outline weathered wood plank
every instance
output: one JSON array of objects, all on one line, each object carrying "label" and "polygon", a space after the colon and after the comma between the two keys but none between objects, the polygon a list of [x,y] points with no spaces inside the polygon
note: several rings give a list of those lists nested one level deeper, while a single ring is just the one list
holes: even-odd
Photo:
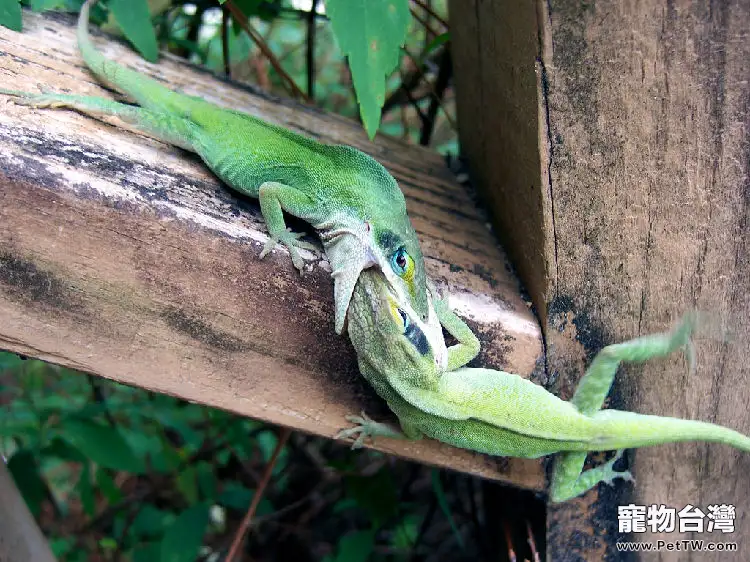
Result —
[{"label": "weathered wood plank", "polygon": [[[282,249],[263,260],[257,258],[266,236],[256,202],[236,196],[221,185],[194,155],[69,111],[20,108],[0,98],[0,347],[124,382],[328,437],[345,425],[343,415],[366,409],[371,415],[387,416],[385,407],[359,376],[348,340],[333,333],[331,270],[324,258],[313,258],[301,278]],[[480,362],[529,375],[541,353],[539,329],[507,268],[504,257],[467,192],[453,178],[438,155],[385,138],[369,144],[358,124],[289,102],[261,96],[247,88],[226,83],[167,56],[158,66],[148,65],[110,38],[97,41],[105,53],[178,89],[235,107],[326,141],[352,144],[375,155],[394,173],[402,187],[427,260],[428,273],[448,290],[450,303],[475,328],[484,344]],[[71,17],[25,13],[23,35],[0,28],[0,76],[4,87],[29,90],[41,83],[56,90],[96,95],[111,95],[97,84],[77,56]],[[545,481],[539,461],[493,459],[430,442],[406,443],[378,440],[377,448],[409,458],[540,489]]]},{"label": "weathered wood plank", "polygon": [[[625,369],[617,383],[616,405],[637,411],[712,421],[749,433],[750,325],[750,56],[750,1],[740,0],[718,3],[658,1],[586,3],[564,0],[533,3],[452,1],[452,33],[462,140],[478,185],[493,211],[499,233],[542,317],[551,390],[570,397],[586,359],[605,344],[666,328],[686,310],[694,307],[713,313],[734,334],[729,342],[698,340],[698,370],[691,377],[681,357]],[[732,503],[741,519],[750,511],[750,457],[720,445],[682,444],[639,450],[635,455],[635,503],[675,506]],[[612,545],[618,538],[616,504],[630,501],[600,487],[601,502],[594,493],[569,508],[553,510],[549,519],[551,557],[555,559],[601,559],[606,554],[617,556]],[[750,552],[750,529],[738,519],[734,535],[715,533],[692,537],[739,543],[736,559],[747,559]],[[685,539],[683,533],[641,536],[645,541]],[[662,553],[659,559],[684,559],[685,553]],[[722,552],[700,559],[725,560]]]}]

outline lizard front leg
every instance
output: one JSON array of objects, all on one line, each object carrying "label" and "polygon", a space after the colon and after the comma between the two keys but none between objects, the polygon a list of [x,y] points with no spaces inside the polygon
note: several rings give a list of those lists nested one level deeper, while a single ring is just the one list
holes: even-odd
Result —
[{"label": "lizard front leg", "polygon": [[446,370],[451,371],[462,367],[476,357],[480,350],[480,342],[465,322],[450,309],[446,302],[438,298],[436,291],[431,291],[434,297],[433,301],[436,314],[441,324],[451,336],[453,336],[459,343],[448,348],[448,360]]},{"label": "lizard front leg", "polygon": [[298,249],[315,250],[315,245],[299,240],[305,233],[294,233],[287,228],[284,219],[282,209],[295,216],[303,218],[312,215],[316,209],[316,204],[308,195],[293,187],[278,182],[265,182],[260,186],[258,194],[261,210],[269,232],[269,239],[264,246],[260,256],[262,258],[272,251],[276,244],[280,243],[287,247],[294,266],[301,272],[305,263],[299,254]]}]

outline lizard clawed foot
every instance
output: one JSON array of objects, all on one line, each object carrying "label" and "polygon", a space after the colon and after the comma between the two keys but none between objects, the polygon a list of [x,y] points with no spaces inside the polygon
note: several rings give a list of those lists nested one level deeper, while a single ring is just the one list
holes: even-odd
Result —
[{"label": "lizard clawed foot", "polygon": [[687,358],[690,373],[694,373],[696,362],[696,358],[695,347],[691,337],[696,330],[700,322],[699,314],[695,311],[691,311],[684,315],[677,326],[676,325],[670,333],[670,347],[675,350],[682,348]]},{"label": "lizard clawed foot", "polygon": [[44,108],[50,108],[63,107],[65,104],[59,100],[54,98],[54,94],[32,94],[20,93],[13,98],[13,102],[17,105],[43,109]]},{"label": "lizard clawed foot", "polygon": [[304,262],[297,249],[304,249],[314,251],[317,249],[315,245],[299,239],[305,235],[305,233],[295,233],[288,228],[278,233],[270,234],[268,239],[263,248],[260,255],[261,259],[273,250],[278,243],[284,245],[289,251],[294,267],[301,272],[303,272]]},{"label": "lizard clawed foot", "polygon": [[356,449],[361,448],[368,437],[374,442],[374,437],[376,433],[373,432],[373,424],[378,424],[362,411],[360,416],[352,415],[346,415],[345,419],[350,422],[356,424],[354,427],[340,430],[334,437],[334,439],[347,439],[356,436],[355,441],[351,444],[351,449]]},{"label": "lizard clawed foot", "polygon": [[635,478],[629,470],[617,471],[613,469],[614,465],[624,456],[625,450],[623,449],[619,449],[613,458],[600,467],[604,474],[602,481],[612,486],[614,479],[619,478],[625,481],[635,482]]},{"label": "lizard clawed foot", "polygon": [[351,447],[353,449],[361,448],[364,444],[366,439],[369,437],[374,444],[375,437],[380,436],[388,437],[398,439],[403,438],[403,435],[386,424],[374,421],[363,412],[361,412],[360,416],[350,415],[345,416],[347,421],[356,424],[353,428],[340,430],[334,437],[336,439],[347,439],[351,437],[357,436]]}]

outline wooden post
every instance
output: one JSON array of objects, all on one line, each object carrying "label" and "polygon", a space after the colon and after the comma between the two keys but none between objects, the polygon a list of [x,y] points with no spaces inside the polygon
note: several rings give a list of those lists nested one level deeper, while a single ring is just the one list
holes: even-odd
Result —
[{"label": "wooden post", "polygon": [[[451,27],[461,139],[477,185],[492,211],[497,230],[540,315],[546,340],[548,388],[568,399],[588,359],[604,345],[671,327],[684,311],[694,308],[714,314],[713,338],[697,339],[697,370],[691,375],[681,356],[622,369],[611,405],[642,412],[712,421],[750,434],[750,319],[750,35],[750,1],[713,2],[658,1],[589,3],[564,0],[530,2],[451,0]],[[745,524],[750,507],[750,456],[721,445],[681,444],[637,450],[632,467],[637,478],[633,498],[614,495],[605,486],[549,514],[549,558],[559,560],[617,558],[617,540],[675,541],[686,537],[739,545],[731,559],[747,559],[750,555],[750,528]],[[736,532],[644,534],[629,537],[618,533],[617,505],[632,502],[643,505],[662,504],[679,510],[689,503],[706,511],[710,504],[733,504],[737,510]],[[725,552],[701,553],[701,560],[727,560]],[[685,559],[685,551],[660,553],[661,559]],[[630,489],[620,482],[617,491]]]}]

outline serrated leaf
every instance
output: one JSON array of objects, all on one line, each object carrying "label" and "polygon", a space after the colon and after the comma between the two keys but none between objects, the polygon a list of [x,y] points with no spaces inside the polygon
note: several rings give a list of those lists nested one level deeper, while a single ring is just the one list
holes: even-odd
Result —
[{"label": "serrated leaf", "polygon": [[156,62],[158,58],[158,46],[148,7],[148,0],[109,0],[108,6],[127,39],[129,40],[145,59],[151,62]]},{"label": "serrated leaf", "polygon": [[161,542],[160,555],[161,562],[193,562],[197,559],[209,519],[209,506],[203,503],[194,506],[182,512],[172,524],[167,529]]},{"label": "serrated leaf", "polygon": [[385,78],[398,64],[401,46],[405,43],[410,17],[408,0],[326,0],[326,12],[330,19],[332,29],[341,50],[348,58],[363,123],[369,137],[373,138],[379,126],[381,111],[385,98]]},{"label": "serrated leaf", "polygon": [[60,424],[61,437],[73,445],[87,457],[103,467],[135,473],[141,473],[144,469],[140,459],[136,455],[120,433],[115,428],[87,420],[67,419]]},{"label": "serrated leaf", "polygon": [[19,32],[22,30],[22,25],[21,6],[19,0],[0,0],[0,25]]}]

